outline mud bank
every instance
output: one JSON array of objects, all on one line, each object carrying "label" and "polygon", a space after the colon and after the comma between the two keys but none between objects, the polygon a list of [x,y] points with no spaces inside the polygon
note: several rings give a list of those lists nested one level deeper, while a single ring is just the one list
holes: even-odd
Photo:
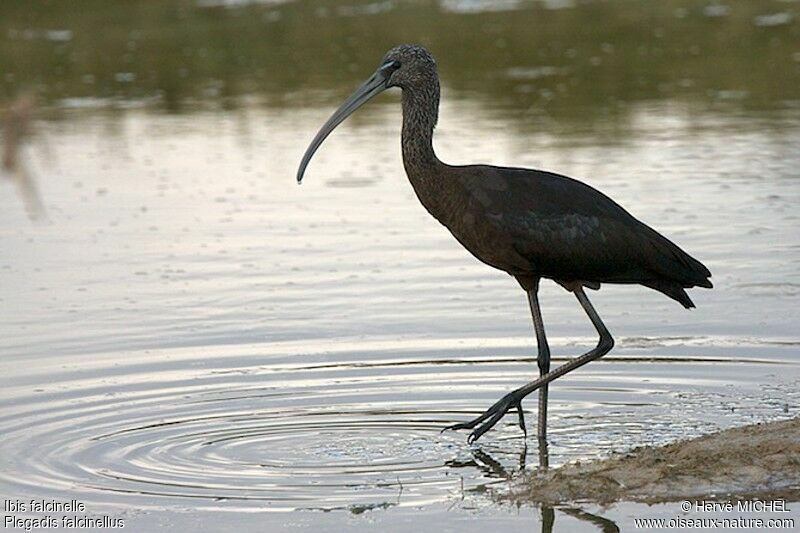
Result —
[{"label": "mud bank", "polygon": [[696,497],[717,498],[738,496],[800,498],[800,417],[791,420],[740,427],[660,447],[642,447],[602,460],[566,465],[560,468],[533,474],[521,480],[508,497],[516,502],[538,502],[554,504],[579,501],[606,503],[622,500],[652,503],[680,500]]}]

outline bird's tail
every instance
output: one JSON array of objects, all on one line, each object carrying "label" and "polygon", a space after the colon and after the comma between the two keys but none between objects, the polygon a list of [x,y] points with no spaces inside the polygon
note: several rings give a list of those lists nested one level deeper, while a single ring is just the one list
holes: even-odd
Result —
[{"label": "bird's tail", "polygon": [[684,289],[697,286],[699,287],[712,288],[711,273],[701,262],[692,257],[671,241],[645,225],[649,243],[657,253],[652,256],[654,260],[649,263],[653,278],[641,283],[656,290],[677,301],[687,308],[695,308],[694,304]]},{"label": "bird's tail", "polygon": [[675,282],[664,280],[654,280],[641,283],[644,285],[660,292],[682,304],[687,309],[696,307],[695,305],[681,285]]},{"label": "bird's tail", "polygon": [[[660,279],[653,283],[659,287],[649,285],[682,303],[685,307],[695,307],[682,289],[698,286],[712,289],[713,285],[710,280],[711,274],[707,267],[684,251],[670,240],[646,226],[649,234],[649,243],[657,250],[657,260],[650,266]],[[671,288],[674,284],[675,288]]]}]

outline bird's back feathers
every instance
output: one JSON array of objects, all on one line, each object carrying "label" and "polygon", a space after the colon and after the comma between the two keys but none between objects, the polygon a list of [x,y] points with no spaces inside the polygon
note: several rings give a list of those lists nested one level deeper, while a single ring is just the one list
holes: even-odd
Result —
[{"label": "bird's back feathers", "polygon": [[561,175],[535,170],[477,165],[449,168],[444,178],[451,183],[439,181],[448,191],[437,191],[439,198],[448,197],[447,202],[426,206],[477,259],[517,276],[545,277],[566,282],[579,281],[594,283],[638,283],[659,291],[688,307],[694,306],[684,289],[695,286],[712,287],[708,269],[669,240],[631,215],[606,195],[584,183]]}]

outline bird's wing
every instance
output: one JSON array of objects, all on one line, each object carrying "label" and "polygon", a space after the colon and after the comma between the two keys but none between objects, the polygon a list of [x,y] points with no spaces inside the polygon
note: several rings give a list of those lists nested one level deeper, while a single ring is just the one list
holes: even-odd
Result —
[{"label": "bird's wing", "polygon": [[532,271],[554,279],[620,282],[638,282],[664,278],[695,282],[709,275],[706,269],[671,242],[635,218],[603,193],[577,180],[551,173],[524,169],[483,167],[475,175],[481,178],[466,178],[477,183],[467,184],[473,195],[489,197],[481,202],[485,219],[500,234],[506,235],[517,253],[528,260]]}]

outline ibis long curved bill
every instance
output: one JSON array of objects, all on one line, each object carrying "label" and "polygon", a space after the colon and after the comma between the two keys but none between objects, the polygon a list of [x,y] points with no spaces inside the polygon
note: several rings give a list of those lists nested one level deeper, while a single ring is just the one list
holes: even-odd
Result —
[{"label": "ibis long curved bill", "polygon": [[332,131],[351,114],[374,96],[382,92],[388,88],[388,80],[392,73],[398,67],[394,61],[383,63],[370,78],[349,97],[345,101],[319,130],[304,154],[297,173],[297,182],[301,183],[306,168],[317,149]]}]

